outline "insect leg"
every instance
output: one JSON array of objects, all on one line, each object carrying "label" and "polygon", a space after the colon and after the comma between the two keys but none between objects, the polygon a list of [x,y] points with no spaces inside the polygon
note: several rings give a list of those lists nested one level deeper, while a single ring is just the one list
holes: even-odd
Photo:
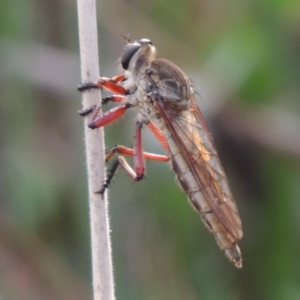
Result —
[{"label": "insect leg", "polygon": [[[94,105],[90,107],[84,109],[78,110],[78,114],[81,116],[85,116],[90,114],[91,112],[92,114],[90,118],[92,120],[94,120],[100,109],[100,107],[96,105]],[[112,95],[110,96],[109,96],[102,98],[102,104],[104,105],[111,101],[112,102],[121,102],[124,98],[124,96],[122,95]]]},{"label": "insect leg", "polygon": [[[116,153],[124,155],[134,156],[134,149],[128,148],[122,145],[115,145],[114,147],[109,150],[106,154],[106,161],[109,161]],[[169,157],[165,155],[161,155],[147,152],[143,152],[143,156],[145,160],[146,159],[157,161],[165,162],[170,160],[170,158]]]},{"label": "insect leg", "polygon": [[110,91],[123,95],[128,95],[129,93],[130,92],[120,85],[118,83],[123,80],[125,76],[122,74],[123,75],[119,75],[112,78],[101,77],[98,81],[94,82],[92,82],[84,83],[78,86],[78,90],[82,92],[83,91],[87,91],[95,89],[100,89],[105,88]]},{"label": "insect leg", "polygon": [[[122,165],[125,170],[135,181],[139,181],[143,179],[144,175],[145,167],[142,152],[142,148],[141,133],[142,123],[137,122],[135,141],[133,152],[135,170],[132,169],[123,156],[118,156],[116,161],[112,164],[112,166],[107,175],[107,177],[99,193],[103,194],[110,183],[120,164],[121,165]],[[107,160],[109,156],[106,156],[106,160]],[[110,158],[112,155],[114,154],[110,154]]]},{"label": "insect leg", "polygon": [[136,181],[138,181],[142,179],[142,177],[137,176],[136,172],[132,169],[126,160],[123,156],[118,156],[111,166],[112,167],[108,170],[106,179],[102,187],[99,192],[100,194],[104,194],[105,191],[108,187],[111,182],[111,181],[116,173],[117,170],[120,165],[121,165],[128,174]]},{"label": "insect leg", "polygon": [[105,126],[115,121],[121,117],[122,117],[126,110],[132,106],[126,102],[124,105],[115,107],[102,114],[101,116],[97,117],[98,111],[99,113],[100,107],[98,106],[93,106],[90,108],[79,111],[80,116],[85,116],[89,114],[91,114],[88,125],[89,128],[94,129]]},{"label": "insect leg", "polygon": [[[110,160],[116,153],[124,155],[134,156],[135,154],[134,149],[128,148],[122,145],[116,145],[108,151],[106,155],[106,161]],[[162,132],[153,122],[149,121],[148,122],[144,122],[147,126],[152,132],[166,151],[169,152],[169,148],[167,144],[166,138],[164,136]],[[167,156],[165,155],[161,155],[142,151],[142,156],[146,159],[157,161],[161,161],[163,162],[168,161],[171,159]]]},{"label": "insect leg", "polygon": [[124,96],[122,95],[112,95],[110,96],[109,96],[102,98],[102,104],[104,105],[108,103],[109,102],[122,102],[124,100]]},{"label": "insect leg", "polygon": [[136,131],[134,147],[134,164],[136,173],[138,177],[138,178],[142,179],[144,176],[145,168],[145,164],[143,156],[142,139],[142,135],[141,131],[143,124],[143,122],[137,122],[136,127]]},{"label": "insect leg", "polygon": [[166,138],[165,137],[161,130],[152,122],[150,121],[146,123],[147,126],[152,132],[163,147],[168,153],[169,151],[169,149]]},{"label": "insect leg", "polygon": [[159,155],[147,152],[143,152],[142,143],[142,137],[141,130],[144,122],[137,122],[134,149],[132,149],[119,145],[112,148],[106,155],[106,161],[110,160],[114,155],[116,153],[133,156],[134,158],[134,169],[132,169],[124,157],[120,155],[117,158],[113,163],[110,169],[107,174],[107,177],[99,193],[104,193],[106,188],[108,187],[111,181],[119,166],[121,165],[125,170],[135,181],[141,181],[144,177],[145,167],[144,158],[159,161],[169,161],[169,157],[164,155]]},{"label": "insect leg", "polygon": [[111,82],[117,83],[123,80],[124,80],[125,76],[124,74],[120,74],[120,75],[115,76],[109,80],[113,81]]},{"label": "insect leg", "polygon": [[[108,78],[101,78],[96,82],[92,83],[94,82],[85,83],[79,86],[78,89],[80,91],[88,91],[94,89],[101,89],[104,87],[109,90],[117,93],[121,95],[113,95],[106,97],[102,99],[102,104],[105,104],[111,101],[112,102],[121,102],[124,100],[124,96],[128,94],[129,94],[129,92],[121,86],[117,84],[124,79],[124,75],[123,74],[114,77],[110,79]],[[99,111],[99,107],[95,106],[91,106],[93,107],[86,108],[78,111],[79,115],[84,116],[88,115],[88,114],[92,113],[91,117],[90,118],[91,122],[90,123],[96,118],[97,114]]]},{"label": "insect leg", "polygon": [[95,113],[95,111],[97,111],[96,113],[98,113],[100,108],[96,105],[94,105],[90,107],[85,109],[78,110],[78,114],[81,116],[86,116],[90,114],[91,113]]},{"label": "insect leg", "polygon": [[117,145],[108,151],[106,155],[106,161],[110,160],[114,155],[116,153],[126,155],[135,156],[139,156],[139,159],[145,158],[151,160],[160,161],[164,162],[170,160],[169,156],[156,154],[142,151],[141,134],[141,129],[143,124],[145,123],[155,136],[168,153],[169,150],[166,139],[161,131],[151,120],[144,121],[142,116],[141,120],[137,122],[137,128],[135,140],[135,145],[134,149],[128,148],[121,145]]}]

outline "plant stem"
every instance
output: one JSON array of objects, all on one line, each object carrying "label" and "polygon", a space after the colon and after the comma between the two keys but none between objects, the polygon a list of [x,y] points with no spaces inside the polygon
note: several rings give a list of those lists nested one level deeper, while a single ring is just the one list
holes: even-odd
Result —
[{"label": "plant stem", "polygon": [[[87,127],[87,118],[85,118],[85,137],[87,164],[88,182],[90,213],[91,235],[92,265],[94,300],[115,300],[114,289],[111,253],[111,246],[109,233],[108,210],[106,194],[104,196],[97,193],[100,189],[105,177],[105,167],[104,134],[103,129],[92,130]],[[82,82],[89,82],[96,81],[99,77],[99,69],[97,35],[96,4],[94,0],[77,0],[78,12],[79,34],[81,65],[81,72]],[[92,93],[83,93],[83,107],[89,107],[95,104],[101,103],[101,91],[96,91]]]}]

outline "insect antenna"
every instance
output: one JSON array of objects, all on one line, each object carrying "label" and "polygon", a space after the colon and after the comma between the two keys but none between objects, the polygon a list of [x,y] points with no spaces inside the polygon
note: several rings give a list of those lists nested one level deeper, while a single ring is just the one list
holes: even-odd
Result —
[{"label": "insect antenna", "polygon": [[121,35],[130,45],[132,42],[130,38],[130,34],[128,32],[126,36],[122,34]]}]

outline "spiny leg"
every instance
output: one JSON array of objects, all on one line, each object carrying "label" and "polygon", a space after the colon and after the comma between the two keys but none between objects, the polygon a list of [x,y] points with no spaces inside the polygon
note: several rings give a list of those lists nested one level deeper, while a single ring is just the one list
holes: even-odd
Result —
[{"label": "spiny leg", "polygon": [[[78,114],[81,116],[85,116],[90,115],[89,120],[88,126],[91,128],[90,126],[96,118],[100,110],[100,106],[96,105],[94,105],[92,106],[84,109],[78,110]],[[109,102],[121,102],[124,98],[124,96],[122,95],[112,95],[104,98],[102,98],[102,105],[104,105]],[[130,107],[129,103],[128,105],[127,103],[128,108]],[[126,107],[126,104],[125,105]]]},{"label": "spiny leg", "polygon": [[[102,187],[99,192],[100,194],[104,193],[106,188],[108,187],[118,168],[121,165],[124,169],[135,181],[139,181],[143,179],[145,170],[145,165],[143,157],[141,134],[142,124],[144,123],[137,122],[135,140],[133,152],[134,160],[134,169],[132,169],[124,157],[120,155],[117,158],[113,163],[111,169],[107,172],[107,177]],[[106,160],[113,156],[113,151],[112,154],[106,155]]]},{"label": "spiny leg", "polygon": [[97,107],[98,107],[98,109],[97,114],[100,108],[97,105],[94,105],[90,107],[84,109],[78,110],[78,114],[81,116],[86,116],[90,114],[95,111]]},{"label": "spiny leg", "polygon": [[98,116],[98,115],[100,108],[99,106],[94,106],[90,108],[82,110],[78,113],[82,116],[85,116],[90,114],[88,125],[89,128],[94,129],[105,126],[115,121],[123,116],[127,109],[128,109],[132,106],[128,103],[123,104],[125,105],[118,106],[111,109],[107,111],[100,116]]},{"label": "spiny leg", "polygon": [[[129,155],[134,157],[134,171],[130,166],[124,157],[120,155],[117,158],[113,163],[107,174],[107,177],[99,193],[103,194],[108,187],[116,172],[120,164],[125,170],[135,181],[139,181],[143,179],[145,170],[144,158],[157,161],[166,162],[170,160],[169,156],[155,154],[143,151],[142,146],[142,138],[141,131],[143,122],[138,122],[137,124],[136,131],[134,147],[133,149],[128,148],[121,145],[117,145],[108,151],[106,155],[106,161],[109,161],[116,153],[125,155]],[[163,138],[160,142],[166,142]],[[159,132],[159,129],[154,126],[157,130],[156,132]],[[158,134],[154,135],[157,137]]]},{"label": "spiny leg", "polygon": [[[143,157],[142,143],[141,138],[141,129],[144,122],[138,122],[137,124],[136,131],[135,146],[133,151],[134,159],[135,170],[132,169],[127,162],[122,156],[119,156],[117,160],[113,164],[111,169],[108,174],[107,178],[99,192],[99,193],[103,193],[108,186],[116,171],[121,164],[123,167],[132,178],[137,181],[141,180],[144,176],[145,168]],[[125,103],[124,105],[113,108],[105,113],[101,116],[97,118],[97,114],[99,111],[99,107],[95,106],[90,109],[84,110],[81,115],[91,114],[92,118],[88,125],[92,129],[99,128],[111,123],[120,118],[131,105],[129,103]]]},{"label": "spiny leg", "polygon": [[124,157],[120,156],[118,156],[116,160],[112,163],[111,168],[108,170],[106,179],[104,183],[98,193],[100,194],[104,194],[105,190],[107,189],[111,182],[111,181],[116,173],[117,169],[121,164],[126,171],[126,172],[132,176],[134,176],[134,172],[127,162]]},{"label": "spiny leg", "polygon": [[[101,78],[96,82],[85,83],[79,86],[78,89],[80,91],[88,91],[94,89],[102,89],[103,87],[113,92],[119,93],[117,95],[113,95],[105,97],[101,100],[103,105],[109,102],[121,102],[124,100],[124,96],[130,94],[127,90],[118,84],[118,83],[124,79],[124,74],[109,78]],[[94,127],[94,122],[100,109],[101,108],[95,105],[94,106],[80,110],[78,111],[79,115],[83,116],[90,115],[89,127],[94,128],[101,127],[97,125]],[[122,109],[116,109],[121,113]],[[118,114],[117,112],[114,113]]]},{"label": "spiny leg", "polygon": [[[127,161],[123,156],[119,155],[113,162],[107,173],[107,177],[102,187],[98,193],[103,194],[110,184],[119,166],[122,165],[125,170],[135,181],[139,181],[143,179],[144,175],[143,173],[139,175],[131,168]],[[110,160],[116,153],[132,156],[135,156],[135,150],[130,148],[125,147],[121,145],[116,145],[116,146],[109,150],[106,155],[106,162]],[[166,162],[170,160],[168,156],[150,153],[148,152],[142,152],[143,159],[147,159],[157,161]]]},{"label": "spiny leg", "polygon": [[123,75],[119,75],[112,78],[101,77],[98,81],[94,82],[89,82],[79,85],[77,89],[82,92],[85,91],[89,91],[95,89],[100,89],[105,88],[110,91],[123,95],[128,95],[129,91],[119,84],[118,83],[122,81],[125,77],[124,73]]}]

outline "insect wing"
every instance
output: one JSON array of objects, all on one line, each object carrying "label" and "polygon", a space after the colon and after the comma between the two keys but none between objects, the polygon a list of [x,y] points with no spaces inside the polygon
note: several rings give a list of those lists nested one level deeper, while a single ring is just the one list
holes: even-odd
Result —
[{"label": "insect wing", "polygon": [[224,171],[220,161],[211,136],[203,117],[196,103],[194,94],[189,101],[189,109],[179,113],[169,108],[165,103],[170,103],[173,99],[157,99],[156,104],[158,111],[165,121],[170,132],[180,151],[182,156],[189,168],[198,184],[201,191],[207,203],[217,219],[219,223],[227,233],[227,236],[234,242],[242,238],[242,231],[240,217],[234,200]]}]

